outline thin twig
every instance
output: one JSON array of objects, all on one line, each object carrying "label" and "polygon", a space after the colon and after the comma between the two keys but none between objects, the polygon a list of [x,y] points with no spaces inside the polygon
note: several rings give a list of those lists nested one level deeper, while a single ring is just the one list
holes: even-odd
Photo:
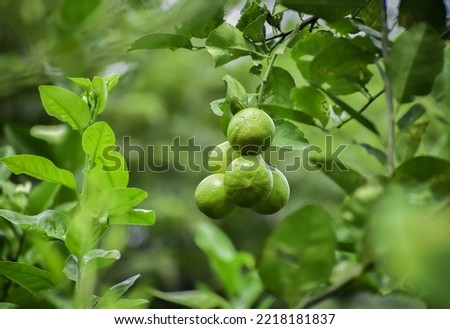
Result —
[{"label": "thin twig", "polygon": [[[369,98],[369,99],[365,105],[358,111],[360,114],[364,112],[370,105],[384,93],[384,89],[383,89],[373,96]],[[338,128],[340,128],[353,119],[354,118],[349,118],[344,121],[340,123],[337,127]]]},{"label": "thin twig", "polygon": [[[393,174],[394,169],[395,153],[395,132],[394,109],[394,99],[392,86],[390,81],[386,74],[383,74],[383,70],[381,65],[377,65],[384,80],[385,87],[387,114],[388,125],[387,140],[386,150],[387,156],[386,167],[389,177]],[[388,57],[389,53],[389,30],[387,18],[387,11],[386,4],[385,0],[380,0],[380,13],[382,28],[382,52],[384,61]]]}]

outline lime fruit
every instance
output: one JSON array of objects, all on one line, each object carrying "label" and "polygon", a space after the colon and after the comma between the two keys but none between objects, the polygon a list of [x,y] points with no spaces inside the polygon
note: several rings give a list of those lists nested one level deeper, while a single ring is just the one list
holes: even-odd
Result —
[{"label": "lime fruit", "polygon": [[272,173],[261,156],[243,156],[233,160],[224,175],[224,189],[230,201],[239,206],[246,208],[251,208],[263,202],[269,195],[272,189],[273,183]]},{"label": "lime fruit", "polygon": [[195,193],[195,198],[197,206],[204,214],[213,219],[219,219],[224,217],[230,213],[236,206],[230,202],[224,190],[223,184],[224,178],[224,174],[218,173],[209,176],[202,180],[197,187]]},{"label": "lime fruit", "polygon": [[289,199],[290,191],[289,183],[283,173],[279,170],[275,168],[272,168],[273,182],[273,187],[267,199],[252,209],[259,214],[273,214],[277,212],[283,208]]},{"label": "lime fruit", "polygon": [[239,152],[238,152],[232,148],[228,141],[225,141],[214,148],[209,154],[208,164],[209,170],[213,173],[224,173],[233,160],[240,156]]},{"label": "lime fruit", "polygon": [[240,111],[231,118],[227,130],[227,137],[231,145],[243,155],[256,155],[268,148],[275,133],[275,126],[273,121],[270,116],[263,111],[255,108],[248,108]]}]

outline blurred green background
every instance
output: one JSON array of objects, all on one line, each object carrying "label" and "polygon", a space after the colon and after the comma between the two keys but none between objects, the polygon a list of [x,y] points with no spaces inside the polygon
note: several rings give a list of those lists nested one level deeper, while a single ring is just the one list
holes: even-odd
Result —
[{"label": "blurred green background", "polygon": [[[74,151],[78,138],[69,132],[61,145],[34,138],[30,132],[32,126],[57,124],[46,114],[40,102],[37,85],[54,84],[81,91],[65,77],[89,77],[117,73],[121,75],[120,83],[110,96],[107,109],[99,119],[108,121],[116,133],[119,146],[125,136],[129,136],[131,144],[156,150],[153,154],[147,153],[148,160],[156,164],[165,164],[168,170],[154,171],[139,171],[136,151],[126,155],[132,179],[130,185],[139,187],[150,193],[144,207],[157,211],[157,223],[151,228],[112,229],[102,242],[104,248],[121,246],[122,259],[111,268],[101,273],[103,284],[109,285],[137,273],[142,273],[141,286],[151,286],[164,291],[192,290],[198,282],[205,282],[214,287],[218,285],[210,270],[206,257],[194,243],[196,222],[209,220],[196,209],[193,196],[197,184],[207,174],[206,170],[179,172],[173,166],[174,158],[159,151],[178,137],[183,145],[192,137],[202,148],[220,143],[225,140],[220,128],[220,121],[209,109],[209,102],[225,96],[225,85],[221,79],[226,73],[239,80],[249,90],[254,90],[259,81],[248,74],[252,59],[245,58],[216,69],[212,58],[204,51],[171,50],[126,52],[132,42],[143,35],[154,32],[171,32],[181,15],[202,15],[198,13],[181,12],[182,1],[156,0],[18,0],[1,0],[0,8],[0,145],[11,144],[17,153],[29,153],[47,156],[60,166],[78,173],[81,169],[82,155]],[[226,232],[238,250],[248,251],[258,259],[264,242],[278,220],[297,207],[310,202],[320,204],[332,213],[339,212],[344,196],[340,189],[321,173],[307,173],[300,171],[286,173],[291,185],[292,195],[287,207],[274,216],[262,216],[243,209],[236,210],[230,217],[215,223]],[[371,176],[384,173],[384,168],[358,145],[350,145],[341,157],[351,166],[357,166],[364,175]],[[344,142],[349,143],[354,139],[380,146],[380,141],[366,135],[361,127],[349,123],[344,130],[334,130],[335,143]],[[306,136],[311,142],[320,145],[324,143],[324,134],[304,126]],[[233,13],[241,8],[244,1],[227,1],[228,20],[233,20]],[[382,113],[383,102],[378,100],[369,114],[375,121]],[[295,64],[285,55],[277,64],[295,70]],[[380,82],[375,79],[369,89],[376,93],[380,88]],[[439,136],[427,136],[430,148]],[[153,303],[152,307],[168,306],[159,300]],[[202,154],[189,154],[201,163]],[[427,153],[443,153],[429,149]],[[363,98],[353,100],[362,104]],[[29,178],[17,177],[24,181]]]}]

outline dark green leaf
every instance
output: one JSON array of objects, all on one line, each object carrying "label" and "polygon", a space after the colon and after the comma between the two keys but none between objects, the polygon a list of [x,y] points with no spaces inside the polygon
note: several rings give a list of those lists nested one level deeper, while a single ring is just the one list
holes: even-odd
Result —
[{"label": "dark green leaf", "polygon": [[311,116],[319,120],[322,126],[326,126],[330,116],[328,109],[329,105],[324,95],[319,91],[315,88],[308,86],[292,89],[290,96],[294,103],[295,107],[306,113]]},{"label": "dark green leaf", "polygon": [[278,147],[291,147],[294,149],[304,149],[309,143],[304,134],[298,126],[287,120],[280,119],[275,120],[275,125],[276,129],[274,138],[271,144]]},{"label": "dark green leaf", "polygon": [[88,106],[79,96],[72,92],[63,88],[54,86],[40,86],[39,90],[42,103],[47,113],[51,116],[55,117],[59,120],[70,125],[72,129],[82,131],[88,124],[90,120],[90,112]]},{"label": "dark green leaf", "polygon": [[369,154],[374,156],[381,164],[385,165],[386,163],[386,156],[385,152],[366,143],[362,143],[354,142],[355,144],[359,145],[364,148],[367,152]]},{"label": "dark green leaf", "polygon": [[381,31],[382,27],[381,28],[380,9],[380,5],[379,1],[375,0],[369,0],[369,3],[359,12],[358,17],[360,17],[364,22],[366,26],[376,31]]},{"label": "dark green leaf", "polygon": [[332,219],[330,215],[320,207],[311,205],[300,209],[285,218],[275,229],[265,244],[259,269],[261,277],[267,289],[281,299],[290,307],[295,307],[307,293],[328,283],[331,272],[335,263],[335,254],[336,240],[331,225]]},{"label": "dark green leaf", "polygon": [[172,292],[169,293],[156,290],[152,290],[152,293],[154,296],[169,302],[185,306],[190,308],[197,309],[203,309],[226,308],[231,308],[227,301],[218,295],[212,292],[208,291],[194,291]]},{"label": "dark green leaf", "polygon": [[28,199],[27,212],[29,214],[37,214],[51,208],[54,202],[56,196],[62,185],[45,181],[40,183],[34,188],[30,194]]},{"label": "dark green leaf", "polygon": [[0,275],[3,275],[9,279],[25,289],[31,293],[35,295],[48,290],[52,289],[55,285],[55,280],[53,276],[48,272],[44,270],[38,268],[34,266],[22,263],[5,261],[0,261]]},{"label": "dark green leaf", "polygon": [[140,38],[133,42],[133,43],[128,51],[143,49],[163,49],[165,48],[173,50],[180,49],[178,48],[192,49],[192,44],[189,38],[183,35],[162,33],[153,33]]},{"label": "dark green leaf", "polygon": [[8,303],[0,302],[0,309],[12,309],[19,308],[18,305],[12,303]]},{"label": "dark green leaf", "polygon": [[256,19],[246,26],[243,31],[244,35],[248,37],[250,39],[256,42],[259,42],[264,41],[266,36],[265,25],[267,14],[268,13],[263,13],[265,14],[262,14]]},{"label": "dark green leaf", "polygon": [[421,122],[409,126],[406,130],[402,131],[399,135],[397,139],[397,146],[396,144],[397,155],[402,163],[403,162],[413,157],[416,153],[427,130],[429,122]]},{"label": "dark green leaf", "polygon": [[254,57],[263,57],[265,56],[255,51],[253,44],[246,40],[242,32],[238,29],[227,23],[223,23],[213,31],[206,41],[206,46],[207,50],[213,57],[215,61],[216,67],[223,65],[239,57],[250,55]]},{"label": "dark green leaf", "polygon": [[250,5],[245,7],[242,12],[236,27],[242,31],[247,37],[256,42],[264,40],[266,35],[265,26],[265,22],[269,12],[266,7],[260,7],[256,2],[252,2]]},{"label": "dark green leaf", "polygon": [[108,224],[111,225],[137,225],[150,226],[154,224],[156,218],[154,210],[137,209],[133,209],[128,211],[123,214],[117,216],[113,216],[109,217]]},{"label": "dark green leaf", "polygon": [[426,95],[431,91],[436,77],[442,70],[444,61],[443,44],[438,34],[426,24],[420,23],[403,33],[393,44],[391,51],[386,59],[386,72],[392,83],[396,99],[401,103],[406,103],[412,100],[414,95]]},{"label": "dark green leaf", "polygon": [[419,182],[425,182],[430,180],[436,177],[442,176],[446,176],[450,175],[450,161],[443,159],[434,157],[426,156],[419,156],[411,159],[407,161],[402,164],[396,169],[394,173],[394,177],[400,180],[403,180]]},{"label": "dark green leaf", "polygon": [[47,210],[37,215],[33,216],[24,215],[13,211],[0,209],[0,216],[12,223],[19,226],[23,229],[43,235],[45,237],[52,239],[64,240],[65,238],[66,230],[70,220],[68,216],[63,213],[52,210]]},{"label": "dark green leaf", "polygon": [[439,33],[446,27],[446,9],[443,0],[429,0],[425,1],[419,0],[405,0],[400,2],[398,22],[406,28],[411,28],[412,26],[421,22],[426,22],[435,29]]},{"label": "dark green leaf", "polygon": [[332,160],[317,160],[317,168],[319,169],[326,175],[331,179],[349,195],[353,193],[356,189],[366,184],[367,180],[360,174],[354,170],[347,167],[340,159],[336,159]]},{"label": "dark green leaf", "polygon": [[278,67],[273,67],[265,86],[264,93],[265,103],[276,104],[288,107],[292,107],[293,103],[290,97],[291,90],[295,87],[295,82],[293,78],[289,72],[282,68]]},{"label": "dark green leaf", "polygon": [[180,25],[177,30],[178,33],[186,35],[187,37],[206,38],[211,32],[216,27],[223,23],[224,10],[223,1],[219,0],[199,0],[193,1],[189,0],[185,0],[180,9]]},{"label": "dark green leaf", "polygon": [[294,109],[274,104],[260,104],[260,107],[265,111],[272,117],[275,119],[287,119],[291,120],[308,125],[317,127],[317,126],[312,117],[305,113]]},{"label": "dark green leaf", "polygon": [[329,21],[335,21],[345,16],[354,12],[363,7],[367,4],[367,0],[282,0],[281,3],[288,8],[296,10],[300,13],[304,13],[319,17]]},{"label": "dark green leaf", "polygon": [[415,104],[398,120],[397,124],[400,130],[405,130],[425,113],[425,109],[423,105],[419,104]]},{"label": "dark green leaf", "polygon": [[49,160],[43,157],[31,155],[27,155],[14,155],[0,159],[14,174],[25,174],[41,180],[58,183],[66,186],[76,191],[76,180],[72,173],[66,170],[57,167]]}]

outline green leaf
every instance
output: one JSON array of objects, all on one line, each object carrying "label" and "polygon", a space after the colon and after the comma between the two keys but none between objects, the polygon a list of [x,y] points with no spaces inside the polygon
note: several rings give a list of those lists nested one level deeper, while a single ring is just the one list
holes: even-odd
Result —
[{"label": "green leaf", "polygon": [[290,307],[298,305],[301,299],[310,292],[328,283],[331,272],[335,263],[336,238],[331,227],[332,217],[320,207],[311,205],[300,209],[285,218],[275,229],[266,242],[263,251],[259,269],[260,275],[267,289],[281,299]]},{"label": "green leaf", "polygon": [[282,106],[274,104],[260,104],[259,106],[273,118],[276,119],[288,119],[296,122],[301,123],[312,126],[317,127],[317,125],[314,121],[312,117],[305,113],[295,109]]},{"label": "green leaf", "polygon": [[28,204],[26,209],[28,214],[36,214],[42,212],[47,209],[51,208],[54,202],[55,198],[62,185],[46,181],[42,182],[33,189],[28,198]]},{"label": "green leaf", "polygon": [[210,107],[213,113],[217,116],[222,117],[223,115],[223,107],[226,106],[230,106],[226,104],[225,105],[226,100],[225,98],[221,98],[213,101],[210,103]]},{"label": "green leaf", "polygon": [[212,224],[205,222],[203,222],[198,225],[195,237],[196,244],[207,254],[209,263],[215,274],[220,280],[226,292],[227,296],[231,297],[242,289],[242,283],[241,268],[244,264],[251,265],[254,261],[251,255],[243,253],[237,253],[234,247],[229,239],[222,231]]},{"label": "green leaf", "polygon": [[429,122],[421,122],[409,126],[406,130],[402,131],[397,138],[396,148],[398,156],[401,162],[403,162],[411,158],[415,155],[428,128]]},{"label": "green leaf", "polygon": [[363,26],[366,26],[371,29],[377,31],[381,31],[382,27],[381,25],[380,10],[380,5],[378,1],[374,0],[370,0],[370,2],[359,12],[358,17],[362,19],[363,20],[365,25],[360,24]]},{"label": "green leaf", "polygon": [[62,124],[63,125],[51,125],[53,126],[45,125],[46,126],[41,125],[33,126],[30,130],[30,135],[36,138],[41,139],[51,144],[58,144],[62,143],[67,136],[69,130],[67,126]]},{"label": "green leaf", "polygon": [[232,77],[227,74],[223,79],[227,87],[226,104],[223,104],[224,106],[229,105],[231,113],[235,114],[240,110],[248,107],[247,102],[247,94],[245,89],[241,83]]},{"label": "green leaf", "polygon": [[89,179],[102,191],[115,188],[123,188],[127,187],[129,180],[129,175],[125,159],[123,157],[119,152],[113,151],[109,151],[111,152],[106,152],[105,157],[101,157],[97,158],[97,165],[89,171]]},{"label": "green leaf", "polygon": [[243,31],[244,35],[250,39],[257,42],[264,41],[266,35],[265,24],[266,19],[269,14],[267,7],[260,7],[256,2],[252,2],[250,5],[245,7],[242,12],[236,27],[242,31]]},{"label": "green leaf", "polygon": [[353,39],[338,39],[324,49],[314,57],[309,66],[309,80],[319,85],[329,84],[329,90],[336,94],[347,95],[362,90],[372,77],[372,73],[366,67],[374,61],[374,54],[365,49],[361,48],[358,44],[358,38]]},{"label": "green leaf", "polygon": [[248,41],[246,39],[241,31],[228,23],[223,23],[212,32],[206,41],[206,48],[213,58],[214,58],[216,67],[223,65],[239,57],[250,55],[257,58],[266,57],[262,54],[256,52],[254,46]]},{"label": "green leaf", "polygon": [[446,9],[444,3],[446,1],[438,0],[429,0],[425,1],[417,0],[400,1],[398,21],[402,27],[409,28],[421,22],[425,22],[432,26],[439,34],[446,27]]},{"label": "green leaf", "polygon": [[381,164],[385,165],[387,156],[386,156],[385,152],[366,143],[362,143],[354,142],[354,144],[358,145],[365,149],[366,150],[368,154],[373,155]]},{"label": "green leaf", "polygon": [[385,63],[387,76],[392,83],[395,96],[400,103],[406,103],[412,100],[414,96],[418,96],[426,95],[431,91],[436,77],[442,70],[444,61],[443,44],[438,34],[430,27],[426,24],[420,23],[403,33],[394,43]]},{"label": "green leaf", "polygon": [[15,304],[11,303],[8,303],[0,302],[0,309],[12,309],[19,308],[19,306]]},{"label": "green leaf", "polygon": [[102,78],[105,82],[107,87],[107,90],[108,92],[115,88],[119,82],[120,77],[119,74],[110,74],[110,75],[102,77]]},{"label": "green leaf", "polygon": [[318,90],[319,89],[331,99],[335,104],[339,106],[346,112],[354,119],[365,127],[369,130],[373,132],[374,134],[379,135],[379,133],[376,127],[371,121],[366,118],[360,113],[354,109],[349,105],[331,93],[327,91],[322,88],[317,86]]},{"label": "green leaf", "polygon": [[108,224],[111,225],[135,225],[150,226],[154,224],[156,219],[155,213],[153,210],[139,209],[132,209],[122,214],[117,216],[113,216],[109,217]]},{"label": "green leaf", "polygon": [[138,274],[127,279],[115,285],[108,290],[99,300],[97,306],[98,308],[109,307],[117,302],[120,298],[122,296],[130,289],[141,276]]},{"label": "green leaf", "polygon": [[291,90],[295,87],[295,82],[293,78],[289,72],[282,68],[278,67],[273,67],[268,79],[265,87],[264,92],[265,103],[276,104],[288,107],[292,107],[293,103],[290,97]]},{"label": "green leaf", "polygon": [[[4,181],[8,180],[11,174],[11,172],[7,167],[7,166],[0,161],[0,181]],[[0,147],[0,159],[11,156],[15,154],[14,150],[11,146],[7,145],[7,146]]]},{"label": "green leaf", "polygon": [[69,77],[68,79],[80,86],[87,92],[89,92],[91,89],[92,81],[91,83],[90,79],[81,77]]},{"label": "green leaf", "polygon": [[275,122],[275,135],[273,140],[272,145],[282,148],[287,146],[296,149],[304,149],[309,143],[304,134],[298,126],[287,120],[281,119],[276,119]]},{"label": "green leaf", "polygon": [[102,305],[102,308],[123,309],[131,309],[148,308],[146,307],[149,303],[149,301],[145,299],[120,299],[110,305]]},{"label": "green leaf", "polygon": [[39,214],[33,216],[23,215],[23,214],[8,210],[0,209],[0,216],[12,223],[19,226],[23,229],[31,232],[35,232],[42,235],[47,238],[52,239],[56,239],[64,241],[66,232],[70,219],[66,214],[52,210],[47,210]]},{"label": "green leaf", "polygon": [[177,33],[185,35],[188,37],[204,38],[208,37],[213,29],[223,23],[224,11],[224,5],[222,0],[200,0],[194,1],[186,0],[181,7],[179,12],[180,19],[179,26],[177,29]]},{"label": "green leaf", "polygon": [[144,200],[147,196],[147,192],[137,188],[114,188],[114,189],[102,191],[94,196],[88,201],[87,208],[96,213],[101,214],[103,213],[109,216],[114,216],[121,215],[129,210]]},{"label": "green leaf", "polygon": [[88,106],[79,96],[72,92],[63,88],[54,86],[40,86],[39,90],[42,103],[47,113],[51,116],[55,117],[59,120],[70,125],[72,129],[81,131],[89,124],[90,118],[90,112]]},{"label": "green leaf", "polygon": [[426,182],[434,178],[438,178],[440,176],[446,176],[450,175],[450,161],[444,159],[428,156],[419,156],[411,159],[407,161],[402,164],[396,169],[394,173],[394,177],[402,181]]},{"label": "green leaf", "polygon": [[305,13],[322,18],[331,22],[339,19],[345,16],[354,12],[363,7],[367,5],[367,0],[282,0],[281,4],[300,13]]},{"label": "green leaf", "polygon": [[101,157],[104,158],[105,149],[107,151],[110,147],[115,145],[115,136],[113,131],[109,125],[105,122],[101,121],[102,122],[97,122],[88,127],[83,134],[82,141],[82,145],[84,152],[91,156],[94,161]]},{"label": "green leaf", "polygon": [[117,260],[122,256],[118,250],[109,250],[95,249],[87,252],[83,257],[84,264],[88,268],[87,272],[94,272],[100,269],[108,266]]},{"label": "green leaf", "polygon": [[22,263],[5,261],[0,261],[0,275],[3,275],[28,291],[32,294],[35,295],[51,289],[55,286],[55,280],[53,276],[48,272],[44,270],[38,268],[34,266]]},{"label": "green leaf", "polygon": [[191,49],[193,48],[192,44],[189,38],[183,35],[162,33],[153,33],[140,38],[133,42],[133,43],[128,51],[143,49],[166,49],[175,50],[180,48]]},{"label": "green leaf", "polygon": [[92,85],[92,90],[95,94],[95,116],[96,116],[103,112],[106,107],[108,94],[106,82],[103,78],[97,76],[93,78]]},{"label": "green leaf", "polygon": [[23,154],[24,155],[14,155],[0,159],[14,174],[25,174],[41,180],[58,183],[68,187],[71,189],[76,190],[76,180],[72,173],[66,170],[56,167],[53,162],[43,157]]},{"label": "green leaf", "polygon": [[330,117],[328,109],[328,103],[324,95],[319,91],[315,88],[308,86],[297,88],[292,89],[290,96],[294,103],[295,107],[306,113],[311,116],[319,120],[323,127],[325,127]]},{"label": "green leaf", "polygon": [[419,104],[415,104],[398,120],[397,125],[400,130],[405,130],[425,113],[425,108],[423,105]]},{"label": "green leaf", "polygon": [[69,255],[65,262],[64,266],[63,271],[67,278],[68,278],[73,281],[78,281],[78,262],[77,258],[73,255]]},{"label": "green leaf", "polygon": [[159,298],[169,302],[185,306],[194,309],[203,309],[226,308],[231,308],[227,301],[220,296],[212,292],[208,291],[194,291],[172,292],[169,293],[156,290],[152,290],[152,295]]},{"label": "green leaf", "polygon": [[360,174],[354,170],[349,168],[338,159],[333,160],[316,160],[317,162],[316,167],[318,168],[326,175],[331,179],[349,195],[350,195],[357,189],[367,183],[367,180]]}]

